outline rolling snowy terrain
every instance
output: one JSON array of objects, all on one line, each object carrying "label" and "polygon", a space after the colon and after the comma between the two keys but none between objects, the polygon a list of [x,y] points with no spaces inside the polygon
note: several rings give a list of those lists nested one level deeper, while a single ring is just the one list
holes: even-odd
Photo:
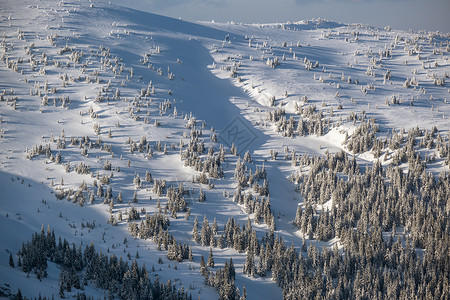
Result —
[{"label": "rolling snowy terrain", "polygon": [[[342,24],[318,19],[281,24],[191,23],[96,1],[0,0],[0,229],[0,296],[9,297],[20,291],[25,297],[72,297],[81,293],[94,297],[128,298],[125,293],[115,293],[86,278],[83,289],[62,287],[62,265],[48,259],[47,276],[40,276],[34,267],[26,271],[17,263],[27,255],[19,252],[34,233],[49,229],[83,251],[92,242],[98,252],[146,267],[151,282],[171,283],[197,299],[215,299],[232,291],[249,299],[282,299],[294,291],[272,271],[285,263],[263,261],[279,248],[313,261],[310,249],[328,249],[338,255],[347,253],[347,229],[368,233],[378,223],[382,240],[392,236],[408,247],[410,237],[419,258],[428,256],[427,236],[416,234],[414,222],[425,222],[415,213],[414,201],[422,201],[428,182],[431,207],[422,210],[441,224],[434,245],[446,259],[442,272],[448,269],[450,195],[449,172],[450,89],[449,34],[436,32],[408,32],[357,24]],[[351,176],[380,167],[387,193],[396,182],[394,167],[405,175],[421,170],[425,175],[417,177],[417,190],[411,189],[410,209],[394,208],[399,218],[385,223],[388,206],[375,208],[366,198],[354,202],[379,216],[379,221],[354,215],[353,223],[328,227],[327,219],[345,205],[328,185],[314,185],[322,176],[330,182],[351,182]],[[200,258],[207,260],[212,250],[214,262],[207,271],[225,270],[232,258],[236,274],[228,288],[215,287],[210,272],[207,285]],[[333,275],[330,290],[337,290],[340,281]],[[340,163],[354,163],[353,169],[334,167]],[[328,159],[320,169],[313,164],[322,158]],[[192,231],[198,221],[198,240]],[[301,222],[299,213],[312,216]],[[376,181],[373,176],[364,187]],[[443,286],[448,288],[448,273]],[[12,256],[14,268],[7,263]]]}]

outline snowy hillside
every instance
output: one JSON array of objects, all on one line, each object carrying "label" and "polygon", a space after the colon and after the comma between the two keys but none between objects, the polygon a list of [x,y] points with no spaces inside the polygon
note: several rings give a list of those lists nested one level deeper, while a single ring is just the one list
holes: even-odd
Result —
[{"label": "snowy hillside", "polygon": [[[371,270],[385,282],[371,285],[383,297],[401,297],[412,291],[421,295],[444,295],[448,291],[450,188],[450,137],[449,34],[436,32],[408,32],[357,24],[342,24],[319,19],[280,24],[191,23],[113,5],[103,1],[77,1],[21,0],[0,2],[0,229],[0,296],[9,297],[20,291],[27,298],[88,296],[132,299],[133,269],[145,267],[139,289],[142,297],[144,279],[165,284],[163,289],[178,291],[178,297],[256,299],[356,297],[371,291],[360,288]],[[97,253],[122,259],[128,265],[113,282],[108,272],[89,273],[94,260],[84,249],[92,243]],[[425,262],[444,266],[431,272],[439,278],[398,279],[396,288],[391,285],[403,270],[405,253],[417,259],[416,271],[425,270]],[[50,241],[52,232],[68,242],[67,251],[35,238],[32,251],[22,246],[40,231]],[[84,253],[77,268],[70,258],[58,260],[58,255],[70,256],[72,245]],[[41,260],[29,258],[39,251]]]}]

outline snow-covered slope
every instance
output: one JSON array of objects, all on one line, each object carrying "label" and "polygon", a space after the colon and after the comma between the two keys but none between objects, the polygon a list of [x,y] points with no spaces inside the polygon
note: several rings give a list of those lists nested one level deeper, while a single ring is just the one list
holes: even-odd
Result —
[{"label": "snow-covered slope", "polygon": [[[450,106],[448,76],[449,35],[440,33],[408,32],[316,20],[284,24],[191,23],[112,5],[102,1],[1,1],[0,101],[0,222],[3,233],[0,238],[0,288],[15,294],[18,288],[28,297],[59,295],[58,265],[50,265],[48,278],[39,280],[7,265],[9,253],[17,254],[22,243],[30,239],[32,233],[48,225],[59,235],[76,244],[88,245],[93,241],[99,250],[134,260],[138,250],[138,263],[156,267],[150,274],[165,282],[169,279],[203,299],[217,298],[217,291],[205,285],[199,270],[201,255],[207,258],[210,248],[191,240],[195,217],[201,223],[205,215],[211,225],[215,217],[221,231],[231,216],[243,226],[249,217],[257,236],[261,237],[270,229],[297,248],[301,245],[302,235],[292,224],[298,205],[302,205],[302,199],[288,177],[298,169],[291,165],[291,153],[316,155],[343,150],[352,153],[343,143],[355,130],[362,115],[368,120],[373,118],[380,130],[376,135],[388,138],[401,128],[408,130],[416,127],[431,130],[435,125],[448,144]],[[166,192],[170,186],[179,187],[181,182],[188,191],[183,196],[189,211],[167,207],[170,220],[170,232],[178,241],[192,246],[193,261],[174,262],[169,260],[154,241],[131,237],[126,219],[134,206],[144,219],[145,212],[155,214],[159,200],[163,210],[169,200]],[[269,197],[257,197],[269,200],[275,224],[252,223],[256,215],[232,200],[238,186],[235,170],[240,158],[230,153],[233,143],[242,159],[248,150],[252,162],[244,162],[247,170],[265,169],[270,187]],[[216,270],[232,257],[236,270],[236,285],[242,293],[244,285],[249,299],[279,299],[283,291],[268,277],[247,277],[242,271],[247,255],[231,248],[213,247]],[[225,147],[225,160],[217,165],[223,176],[205,172],[204,180],[200,179],[202,163],[189,164],[185,152],[193,138],[204,142],[205,152],[197,151],[203,161],[220,152],[220,143]],[[321,132],[301,134],[284,129],[279,119],[314,118],[305,112],[310,109],[321,114]],[[448,171],[443,158],[439,157],[428,164],[432,172]],[[166,180],[166,188],[162,194],[158,193],[154,182],[146,181],[146,172],[150,172],[154,180]],[[359,162],[366,164],[376,160],[371,150],[356,153]],[[102,297],[105,292],[90,285],[84,293]],[[394,151],[380,149],[386,158],[383,164],[389,164]],[[339,241],[319,242],[312,239],[306,242],[330,247]],[[422,152],[430,157],[439,152],[425,148]],[[102,185],[105,195],[110,188],[112,203],[100,192]],[[253,192],[251,185],[241,192],[247,194]],[[95,223],[95,228],[85,227],[86,222]],[[268,115],[278,113],[282,117],[273,119]],[[204,193],[207,201],[198,201]]]}]

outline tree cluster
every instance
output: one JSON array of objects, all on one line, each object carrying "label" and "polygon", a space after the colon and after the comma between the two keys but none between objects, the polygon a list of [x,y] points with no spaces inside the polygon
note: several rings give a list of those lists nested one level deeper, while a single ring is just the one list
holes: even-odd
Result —
[{"label": "tree cluster", "polygon": [[[393,165],[383,168],[379,162],[362,170],[355,159],[350,160],[345,153],[341,152],[334,155],[329,154],[325,157],[311,157],[306,155],[300,159],[302,164],[310,168],[306,175],[297,175],[293,178],[304,200],[304,207],[298,208],[294,223],[306,237],[327,241],[332,238],[339,238],[344,247],[344,256],[337,257],[341,264],[354,263],[358,268],[337,272],[329,278],[324,265],[319,269],[322,273],[321,280],[321,297],[329,298],[337,291],[350,298],[372,295],[383,298],[401,298],[407,295],[415,295],[426,298],[441,297],[449,285],[450,256],[448,255],[449,247],[450,177],[448,173],[443,172],[436,178],[426,170],[418,155],[412,155],[407,173],[398,166]],[[322,209],[317,213],[316,206],[332,201],[331,210]],[[373,284],[364,286],[361,282],[362,278]],[[398,235],[397,230],[404,231],[404,235]],[[321,256],[329,253],[324,249]],[[424,255],[418,255],[422,250]]]},{"label": "tree cluster", "polygon": [[[169,281],[165,284],[159,282],[158,278],[152,282],[145,266],[139,267],[135,259],[130,265],[121,258],[117,258],[114,254],[109,256],[96,251],[93,242],[82,251],[81,245],[69,244],[65,239],[56,242],[54,231],[48,229],[46,234],[43,227],[40,233],[35,233],[30,242],[25,243],[17,254],[22,270],[28,273],[34,271],[40,280],[47,275],[47,260],[53,262],[61,266],[61,271],[59,277],[60,290],[59,297],[64,298],[66,292],[71,292],[72,288],[83,290],[85,286],[91,284],[108,292],[110,297],[124,299],[192,299],[184,288],[178,289]],[[86,295],[80,297],[86,298]]]}]

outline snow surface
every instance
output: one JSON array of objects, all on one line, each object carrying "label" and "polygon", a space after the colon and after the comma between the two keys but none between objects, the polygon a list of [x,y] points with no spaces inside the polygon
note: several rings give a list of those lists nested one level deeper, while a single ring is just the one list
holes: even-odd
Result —
[{"label": "snow surface", "polygon": [[[19,287],[27,297],[58,295],[58,266],[49,264],[49,277],[40,282],[31,274],[29,278],[17,268],[11,269],[7,263],[10,252],[16,253],[31,234],[48,225],[70,242],[88,244],[93,240],[98,250],[133,257],[139,250],[139,262],[157,268],[152,276],[175,280],[178,286],[190,287],[194,298],[210,299],[217,298],[216,290],[204,285],[199,269],[200,255],[208,256],[209,248],[192,243],[191,232],[195,216],[201,222],[205,214],[211,224],[216,217],[220,229],[231,215],[243,225],[249,216],[241,207],[231,201],[236,185],[233,176],[237,158],[228,154],[224,165],[225,179],[215,180],[213,189],[191,182],[192,176],[200,174],[180,161],[179,140],[189,141],[186,121],[192,114],[200,125],[204,120],[203,137],[207,147],[213,146],[209,138],[215,130],[221,142],[228,148],[235,142],[241,155],[249,150],[253,158],[252,170],[264,164],[269,177],[271,206],[276,219],[277,234],[298,247],[303,237],[292,224],[297,206],[303,201],[287,178],[296,170],[284,158],[286,147],[299,153],[318,155],[343,149],[344,133],[353,133],[354,125],[345,119],[352,112],[365,113],[380,125],[380,135],[388,135],[388,130],[417,127],[428,129],[436,126],[444,137],[450,130],[450,88],[447,82],[440,86],[432,82],[450,73],[448,58],[449,35],[440,33],[393,31],[357,24],[343,24],[318,20],[279,24],[191,23],[109,4],[103,1],[48,1],[22,0],[18,1],[1,1],[0,32],[3,36],[0,55],[17,64],[18,71],[8,69],[4,58],[0,63],[0,89],[5,100],[0,103],[0,225],[3,233],[0,237],[0,287],[16,292]],[[70,162],[72,168],[81,162],[90,165],[92,173],[111,174],[101,168],[107,159],[119,170],[111,180],[114,196],[121,190],[125,201],[121,204],[116,203],[113,214],[127,210],[135,189],[132,183],[135,172],[143,179],[147,169],[157,179],[166,179],[169,184],[183,183],[196,192],[186,198],[192,213],[187,221],[183,214],[171,220],[170,231],[179,240],[193,245],[194,262],[173,263],[150,241],[132,239],[124,220],[116,226],[109,225],[109,206],[98,201],[83,206],[55,198],[55,192],[63,178],[65,188],[76,189],[84,182],[91,188],[95,177],[65,171],[64,166],[50,162],[44,155],[28,160],[26,150],[40,144],[56,146],[51,140],[61,136],[63,131],[68,147],[60,150],[64,163]],[[275,132],[275,127],[265,120],[266,112],[283,107],[288,114],[295,114],[295,104],[303,105],[303,96],[307,96],[309,104],[314,104],[339,124],[324,136],[286,138]],[[246,254],[229,249],[214,250],[216,269],[232,256],[237,272],[236,285],[240,290],[245,285],[249,299],[280,299],[282,290],[268,278],[249,278],[241,273]],[[113,155],[101,149],[90,149],[87,157],[83,156],[79,147],[70,145],[70,138],[88,136],[95,142],[94,126],[100,124],[100,138],[112,148]],[[152,159],[145,153],[130,153],[127,139],[138,142],[144,135],[154,147],[159,140],[169,148],[167,156],[156,150]],[[155,212],[157,197],[148,183],[137,191],[139,202],[135,207]],[[155,89],[148,106],[130,114],[129,105],[150,82]],[[122,100],[94,101],[101,88],[113,95],[119,88]],[[57,53],[66,46],[84,52],[78,64],[70,60],[70,53]],[[417,40],[421,47],[419,54],[409,55],[411,40]],[[58,97],[70,97],[68,108],[52,104]],[[101,49],[110,49],[111,65],[105,67]],[[116,60],[125,67],[120,74],[114,74],[111,69]],[[404,88],[405,80],[414,78],[419,82],[418,87]],[[386,100],[394,95],[402,100],[400,104],[386,106]],[[196,201],[201,186],[208,199],[203,204]],[[375,161],[370,152],[358,156],[359,161]],[[280,66],[271,69],[266,62],[277,57]],[[161,114],[158,106],[168,100],[172,105]],[[263,235],[268,226],[253,224],[259,235]],[[44,92],[43,87],[47,81],[49,88],[58,88],[57,93]],[[95,229],[82,228],[82,223],[95,221]],[[319,67],[305,70],[305,58]],[[90,288],[85,293],[102,296],[103,291]],[[270,160],[270,149],[280,152],[277,160]],[[434,171],[449,170],[439,160]],[[390,57],[379,58],[379,52],[391,49]],[[390,69],[392,77],[383,83],[383,76]],[[99,116],[96,120],[89,116],[90,107]],[[33,71],[28,60],[31,56],[37,63]],[[330,246],[339,241],[332,240],[328,243],[317,242],[321,246]],[[42,105],[43,98],[47,93],[49,106]],[[60,78],[65,74],[69,77],[65,86]],[[230,78],[230,72],[237,66],[237,75]],[[275,108],[269,105],[271,97],[275,97]],[[17,97],[15,111],[12,106],[12,97]],[[39,63],[47,55],[48,66]],[[365,74],[370,65],[374,76]],[[234,129],[241,133],[239,137],[232,135]],[[96,83],[96,71],[102,81]],[[331,200],[322,207],[331,208]],[[165,264],[156,264],[161,256]]]}]

